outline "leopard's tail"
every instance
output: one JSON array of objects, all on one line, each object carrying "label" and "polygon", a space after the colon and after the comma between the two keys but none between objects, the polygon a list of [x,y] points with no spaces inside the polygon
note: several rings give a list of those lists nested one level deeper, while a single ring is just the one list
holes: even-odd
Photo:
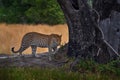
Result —
[{"label": "leopard's tail", "polygon": [[11,50],[13,53],[17,53],[20,52],[20,49],[17,51],[14,50],[15,47],[12,47]]}]

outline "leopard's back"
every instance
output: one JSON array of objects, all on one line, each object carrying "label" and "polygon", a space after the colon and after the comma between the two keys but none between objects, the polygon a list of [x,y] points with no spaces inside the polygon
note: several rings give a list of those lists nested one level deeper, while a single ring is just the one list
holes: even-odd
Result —
[{"label": "leopard's back", "polygon": [[38,47],[47,47],[48,46],[49,36],[50,35],[47,35],[35,32],[31,32],[27,34],[26,34],[22,41],[22,43],[26,42],[24,43],[28,42],[29,46],[34,45]]},{"label": "leopard's back", "polygon": [[[38,47],[47,47],[52,46],[50,47],[55,47],[59,45],[60,45],[61,41],[61,36],[57,34],[55,34],[47,35],[35,32],[31,32],[25,35],[25,40],[23,40],[23,42],[27,43],[28,41],[29,45],[31,45],[29,46],[34,45]],[[26,41],[27,41],[27,42],[26,42]]]}]

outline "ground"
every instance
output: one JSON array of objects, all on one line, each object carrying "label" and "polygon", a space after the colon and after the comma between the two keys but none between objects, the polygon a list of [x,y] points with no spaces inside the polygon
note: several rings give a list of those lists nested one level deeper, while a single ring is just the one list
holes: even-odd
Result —
[{"label": "ground", "polygon": [[41,53],[43,54],[38,54],[38,57],[34,57],[31,55],[24,55],[24,57],[22,56],[23,57],[17,56],[13,56],[3,55],[5,56],[1,55],[0,58],[0,67],[58,67],[64,64],[64,62],[65,62],[67,61],[60,60],[52,59],[52,61],[49,61],[48,58],[48,53]]},{"label": "ground", "polygon": [[33,57],[31,54],[27,55],[27,54],[21,57],[20,56],[16,54],[10,55],[0,54],[0,67],[59,67],[66,63],[68,61],[66,57],[65,59],[65,54],[67,50],[66,49],[68,48],[64,47],[61,47],[55,55],[52,55],[52,61],[49,61],[48,58],[48,52],[39,54],[37,54],[37,57]]}]

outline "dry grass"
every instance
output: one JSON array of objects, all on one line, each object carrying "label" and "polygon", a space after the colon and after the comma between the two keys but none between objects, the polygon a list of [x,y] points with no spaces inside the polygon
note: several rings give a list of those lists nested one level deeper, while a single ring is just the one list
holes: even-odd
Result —
[{"label": "dry grass", "polygon": [[[18,50],[20,46],[21,40],[24,34],[25,34],[29,32],[37,32],[45,34],[49,34],[53,33],[58,34],[62,34],[62,44],[67,43],[68,41],[68,30],[67,25],[56,25],[52,26],[46,25],[39,25],[41,24],[37,25],[28,25],[24,24],[26,25],[18,24],[8,24],[10,25],[6,24],[0,24],[0,53],[4,53],[9,54],[11,53],[10,49],[11,51],[11,47],[15,47],[15,50]],[[38,48],[37,51],[38,52],[40,53],[43,52],[47,51],[47,49]],[[24,53],[31,53],[31,49],[30,48],[26,50],[25,49]]]}]

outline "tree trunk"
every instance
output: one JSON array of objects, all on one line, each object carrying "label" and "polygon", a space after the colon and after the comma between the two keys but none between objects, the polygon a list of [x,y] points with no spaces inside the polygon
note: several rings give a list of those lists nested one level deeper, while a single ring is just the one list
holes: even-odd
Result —
[{"label": "tree trunk", "polygon": [[[120,0],[93,0],[93,8],[99,13],[100,17],[100,22],[99,22],[101,29],[102,29],[105,36],[105,40],[112,46],[115,51],[116,49],[116,52],[120,53],[119,49],[120,51]],[[114,52],[109,49],[109,54],[110,52],[111,59],[115,59],[116,58],[116,54],[114,54]]]},{"label": "tree trunk", "polygon": [[[95,21],[96,17],[97,16],[94,16],[92,12],[94,10],[91,10],[87,3],[87,0],[57,0],[60,5],[62,10],[63,10],[68,26],[69,32],[69,39],[68,52],[68,56],[75,56],[76,58],[75,63],[76,63],[80,60],[78,59],[85,58],[83,59],[90,58],[95,59],[99,62],[105,63],[109,61],[110,60],[110,56],[108,51],[108,47],[114,52],[115,52],[107,42],[107,41],[104,40],[104,36],[102,32],[102,31],[98,25],[99,24]],[[104,17],[102,18],[100,18],[100,20],[104,19]],[[102,58],[98,56],[101,55],[102,55]]]},{"label": "tree trunk", "polygon": [[[78,0],[78,6],[77,3],[75,7],[74,4],[71,4],[75,1],[75,4],[77,0],[72,0],[74,1],[72,2],[69,0],[58,0],[59,3],[65,15],[67,22],[69,30],[69,43],[68,52],[68,56],[78,56],[79,54],[83,56],[87,56],[88,50],[85,49],[87,49],[91,46],[94,39],[95,30],[94,29],[92,26],[93,23],[90,17],[91,14],[89,10],[88,11],[88,7],[85,0],[80,0],[80,1]],[[87,54],[85,55],[82,54]]]}]

